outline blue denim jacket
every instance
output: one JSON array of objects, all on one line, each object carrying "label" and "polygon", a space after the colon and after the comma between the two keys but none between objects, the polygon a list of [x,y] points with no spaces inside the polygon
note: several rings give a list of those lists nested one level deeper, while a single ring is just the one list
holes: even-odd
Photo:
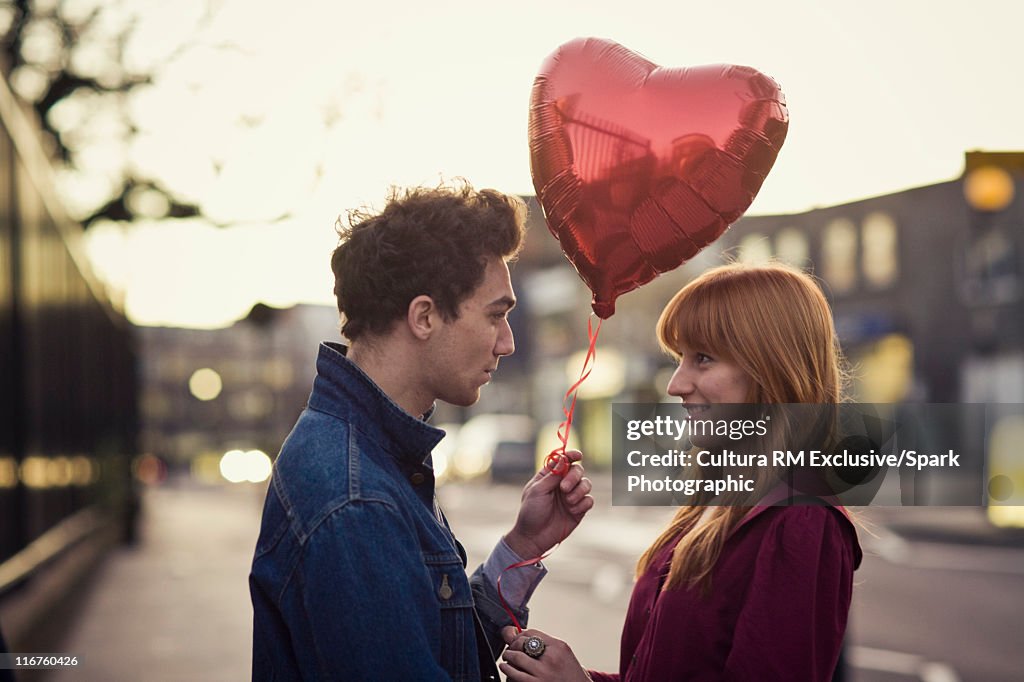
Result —
[{"label": "blue denim jacket", "polygon": [[[465,555],[435,503],[430,453],[445,433],[403,411],[343,355],[346,349],[338,344],[321,343],[314,386],[308,404],[281,449],[269,487],[249,582],[254,611],[253,680],[475,680],[497,678],[492,652],[501,652],[500,628],[510,623],[493,586],[479,568],[470,580],[465,571]],[[526,608],[515,614],[525,624]],[[477,641],[481,631],[488,642]]]}]

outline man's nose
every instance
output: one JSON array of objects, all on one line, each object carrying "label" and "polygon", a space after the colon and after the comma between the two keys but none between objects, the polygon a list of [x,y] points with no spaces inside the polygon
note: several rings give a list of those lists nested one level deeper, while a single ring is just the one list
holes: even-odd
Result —
[{"label": "man's nose", "polygon": [[505,321],[499,333],[494,351],[495,355],[501,357],[511,355],[515,350],[514,336],[509,323]]}]

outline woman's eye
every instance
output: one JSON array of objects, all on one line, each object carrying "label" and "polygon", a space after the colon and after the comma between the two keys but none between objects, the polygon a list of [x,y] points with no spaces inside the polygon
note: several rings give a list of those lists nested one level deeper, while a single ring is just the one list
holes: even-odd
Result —
[{"label": "woman's eye", "polygon": [[696,353],[695,356],[696,362],[699,364],[704,364],[705,362],[709,362],[713,359],[711,357],[703,353]]}]

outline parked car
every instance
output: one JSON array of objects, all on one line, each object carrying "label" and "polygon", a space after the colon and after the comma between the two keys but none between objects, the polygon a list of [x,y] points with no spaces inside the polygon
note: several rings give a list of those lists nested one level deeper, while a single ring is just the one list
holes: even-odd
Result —
[{"label": "parked car", "polygon": [[490,471],[492,481],[516,483],[522,484],[531,478],[536,471],[536,449],[533,441],[521,440],[501,440],[496,443],[492,456]]},{"label": "parked car", "polygon": [[482,414],[469,419],[458,432],[457,442],[452,453],[451,463],[452,469],[451,473],[463,479],[468,479],[485,474],[491,470],[500,445],[503,450],[519,450],[518,454],[502,452],[498,457],[507,460],[507,454],[512,454],[513,468],[522,466],[520,460],[524,457],[523,448],[528,448],[529,453],[527,470],[533,469],[534,453],[533,446],[535,434],[535,425],[532,419],[525,415],[493,414]]}]

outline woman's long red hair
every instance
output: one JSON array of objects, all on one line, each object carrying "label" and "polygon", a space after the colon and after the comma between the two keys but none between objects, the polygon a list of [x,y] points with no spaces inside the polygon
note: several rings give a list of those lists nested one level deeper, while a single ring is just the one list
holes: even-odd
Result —
[{"label": "woman's long red hair", "polygon": [[[804,272],[782,264],[758,265],[731,264],[709,270],[682,288],[664,308],[656,328],[661,345],[669,353],[679,358],[684,347],[737,364],[753,380],[748,402],[765,404],[782,403],[838,404],[842,399],[845,378],[840,351],[829,304],[815,280]],[[746,506],[716,506],[705,523],[697,524],[708,507],[684,506],[638,561],[637,576],[647,571],[660,551],[677,540],[664,589],[699,585],[709,589],[711,572],[730,533],[751,508]]]}]

